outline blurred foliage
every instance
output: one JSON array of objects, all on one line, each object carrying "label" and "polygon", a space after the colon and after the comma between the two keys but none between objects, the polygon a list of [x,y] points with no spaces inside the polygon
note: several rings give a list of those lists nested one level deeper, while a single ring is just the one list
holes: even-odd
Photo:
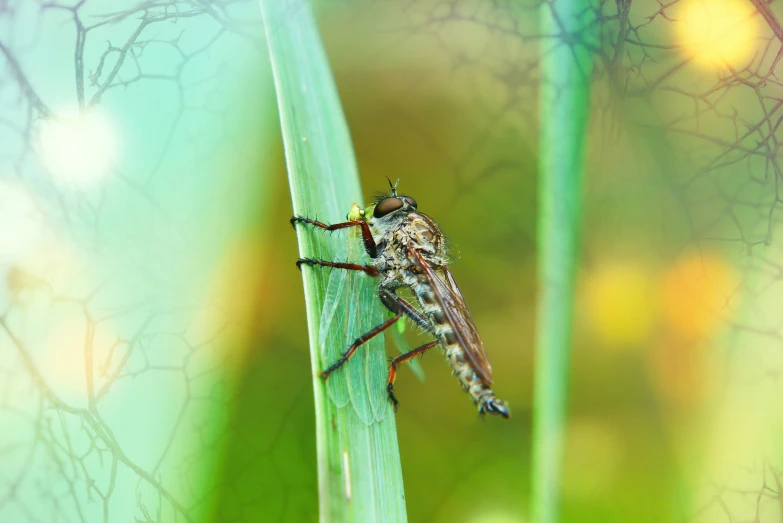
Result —
[{"label": "blurred foliage", "polygon": [[[0,520],[17,521],[100,521],[105,507],[144,521],[315,520],[317,503],[311,384],[301,285],[280,145],[271,130],[279,124],[271,100],[262,101],[264,55],[254,4],[237,2],[84,3],[83,25],[105,23],[86,33],[83,104],[97,93],[119,54],[111,50],[96,86],[89,82],[106,50],[123,47],[144,16],[171,15],[145,28],[97,105],[118,118],[125,152],[105,188],[55,182],[39,157],[39,132],[50,112],[79,105],[79,89],[74,84],[75,10],[22,1],[6,3],[0,12],[2,236],[27,243],[0,242],[4,280],[0,328],[1,446]],[[600,28],[595,41],[572,40],[597,54],[585,186],[584,252],[579,277],[563,492],[563,521],[780,521],[781,472],[779,394],[783,332],[783,265],[777,236],[779,193],[781,11],[777,3],[749,0],[755,11],[734,24],[681,43],[677,35],[694,17],[687,1],[594,1],[589,15]],[[404,368],[397,381],[399,438],[410,521],[524,521],[528,502],[532,352],[535,293],[536,98],[541,79],[537,64],[536,2],[357,1],[322,4],[319,21],[351,130],[367,200],[391,178],[443,227],[457,253],[453,269],[488,349],[499,396],[511,403],[512,419],[480,421],[437,352],[422,359],[427,378],[422,384]],[[91,405],[85,375],[85,339],[95,339],[97,369],[117,384]],[[733,34],[755,52],[706,60],[694,58],[710,39]]]}]

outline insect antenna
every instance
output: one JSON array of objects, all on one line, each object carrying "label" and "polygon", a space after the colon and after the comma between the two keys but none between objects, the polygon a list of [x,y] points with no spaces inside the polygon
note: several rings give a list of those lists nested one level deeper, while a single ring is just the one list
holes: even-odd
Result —
[{"label": "insect antenna", "polygon": [[397,197],[397,187],[399,183],[400,179],[398,178],[396,182],[393,185],[391,181],[387,175],[387,180],[391,189],[391,196],[393,197]]}]

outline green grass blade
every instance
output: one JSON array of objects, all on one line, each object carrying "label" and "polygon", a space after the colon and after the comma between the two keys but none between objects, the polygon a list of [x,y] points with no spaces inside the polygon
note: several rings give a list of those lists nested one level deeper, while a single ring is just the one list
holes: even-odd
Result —
[{"label": "green grass blade", "polygon": [[540,162],[538,239],[540,292],[537,331],[534,410],[531,521],[538,523],[553,523],[559,520],[559,497],[562,453],[566,415],[566,400],[568,388],[568,369],[575,274],[577,269],[584,146],[589,101],[590,57],[583,47],[571,45],[566,40],[566,34],[578,30],[578,18],[588,7],[587,0],[565,0],[545,4],[542,8],[542,33],[564,35],[542,45],[542,76],[545,80],[541,87],[541,114],[539,153]]},{"label": "green grass blade", "polygon": [[[406,521],[404,494],[394,416],[384,394],[385,369],[382,336],[330,378],[329,383],[347,402],[340,408],[315,373],[325,367],[324,354],[338,354],[346,349],[345,339],[361,333],[332,332],[330,325],[322,328],[321,320],[330,272],[305,267],[303,273],[315,397],[317,450],[321,521]],[[299,0],[261,0],[279,107],[294,213],[332,222],[344,221],[352,203],[364,203],[347,126],[309,3]],[[301,256],[331,259],[348,236],[337,234],[330,236],[303,227],[297,232]],[[350,323],[360,328],[369,322],[386,317],[368,278],[363,278],[349,310],[344,314],[362,314]],[[325,330],[330,332],[322,350],[318,334]],[[281,227],[287,225],[281,216]]]}]

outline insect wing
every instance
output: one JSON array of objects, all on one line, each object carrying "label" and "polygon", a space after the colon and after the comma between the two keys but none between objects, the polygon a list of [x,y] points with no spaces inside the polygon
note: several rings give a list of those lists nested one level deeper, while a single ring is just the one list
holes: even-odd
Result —
[{"label": "insect wing", "polygon": [[[328,366],[331,361],[335,361],[340,355],[332,347],[343,346],[346,342],[343,330],[347,328],[339,318],[346,313],[344,296],[346,292],[347,278],[347,271],[341,270],[333,270],[330,274],[327,285],[319,329],[319,342],[322,367]],[[344,407],[350,401],[346,386],[337,379],[330,379],[327,383],[327,390],[330,397],[338,407]],[[338,257],[341,251],[346,254],[348,249],[342,248],[338,250]]]},{"label": "insect wing", "polygon": [[486,352],[472,317],[453,278],[446,267],[444,270],[448,283],[443,280],[420,254],[413,249],[409,249],[410,256],[420,268],[430,283],[437,301],[442,308],[461,346],[467,355],[474,370],[482,380],[488,384],[492,384],[492,372]]},{"label": "insect wing", "polygon": [[[382,332],[361,346],[341,370],[345,375],[351,400],[360,418],[367,424],[381,420],[389,409],[388,399],[385,393],[387,369],[385,359],[384,336]],[[377,280],[362,273],[354,273],[354,306],[359,307],[358,311],[351,316],[353,320],[350,325],[348,345],[358,336],[367,332],[385,321],[387,317],[377,296]]]},{"label": "insect wing", "polygon": [[[384,314],[377,297],[377,281],[358,271],[335,269],[329,275],[319,330],[319,339],[322,369],[338,359],[358,337],[384,321]],[[385,388],[385,369],[383,339],[381,335],[360,346],[349,361],[330,376],[326,383],[328,395],[338,407],[344,407],[350,403],[362,421],[368,424],[381,419],[388,408],[385,395],[378,392]],[[341,240],[333,260],[363,263],[363,250],[358,229],[351,229]]]}]

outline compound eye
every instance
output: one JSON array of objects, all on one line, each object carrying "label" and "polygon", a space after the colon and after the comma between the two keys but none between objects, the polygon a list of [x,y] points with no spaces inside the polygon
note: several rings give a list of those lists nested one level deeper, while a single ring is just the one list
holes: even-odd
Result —
[{"label": "compound eye", "polygon": [[406,196],[402,199],[409,205],[415,209],[417,208],[417,203],[413,198]]},{"label": "compound eye", "polygon": [[399,209],[403,206],[403,201],[399,198],[387,198],[380,201],[376,206],[373,212],[373,217],[381,217]]}]

